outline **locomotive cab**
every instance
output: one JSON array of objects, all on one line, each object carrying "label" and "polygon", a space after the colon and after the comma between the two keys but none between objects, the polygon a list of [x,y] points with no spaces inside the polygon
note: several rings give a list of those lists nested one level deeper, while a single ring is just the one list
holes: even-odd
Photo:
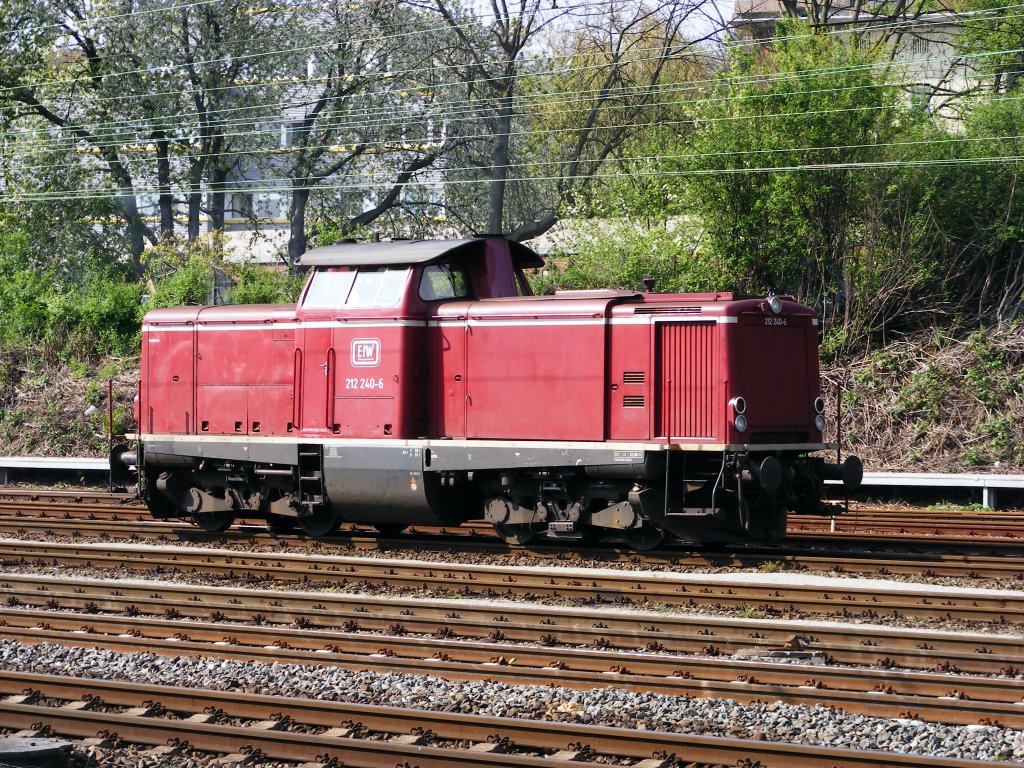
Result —
[{"label": "locomotive cab", "polygon": [[599,289],[533,296],[523,270],[543,266],[542,258],[523,245],[495,236],[462,240],[341,243],[310,251],[300,259],[312,272],[296,306],[183,308],[149,312],[144,321],[137,453],[143,495],[156,517],[189,517],[208,530],[221,530],[238,517],[263,517],[278,531],[298,526],[311,536],[329,535],[343,522],[369,524],[389,533],[414,525],[451,525],[483,517],[510,543],[524,543],[536,535],[575,540],[614,534],[641,549],[673,537],[691,540],[764,539],[783,535],[787,510],[821,512],[822,481],[833,476],[859,483],[859,463],[852,459],[844,468],[815,457],[824,427],[817,364],[817,330],[813,310],[779,298],[741,299],[728,294],[653,294]]}]

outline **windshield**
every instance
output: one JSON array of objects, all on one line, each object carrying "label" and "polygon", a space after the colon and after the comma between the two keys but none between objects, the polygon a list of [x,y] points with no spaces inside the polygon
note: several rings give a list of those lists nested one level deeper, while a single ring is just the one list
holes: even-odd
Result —
[{"label": "windshield", "polygon": [[388,307],[396,305],[402,297],[410,269],[404,267],[373,267],[361,268],[356,271],[340,271],[318,270],[314,273],[302,304],[305,309],[363,308]]}]

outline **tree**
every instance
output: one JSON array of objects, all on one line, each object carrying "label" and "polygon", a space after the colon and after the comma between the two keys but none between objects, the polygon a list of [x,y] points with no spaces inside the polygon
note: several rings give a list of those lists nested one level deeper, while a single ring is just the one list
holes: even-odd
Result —
[{"label": "tree", "polygon": [[[341,208],[344,212],[336,233],[342,237],[370,223],[400,204],[401,195],[417,174],[433,165],[446,149],[444,138],[426,136],[425,126],[441,122],[429,80],[432,59],[431,36],[426,29],[416,36],[408,33],[423,26],[415,13],[396,0],[378,0],[357,6],[339,0],[323,5],[311,17],[294,16],[290,30],[293,41],[308,40],[313,27],[331,29],[330,40],[311,57],[298,45],[298,53],[283,60],[287,71],[310,68],[313,76],[284,93],[284,102],[296,105],[287,110],[286,147],[281,161],[270,160],[277,167],[270,171],[287,179],[291,195],[288,258],[293,264],[307,248],[307,215],[310,201],[319,198],[323,206]],[[342,182],[336,190],[326,189],[333,180]]]},{"label": "tree", "polygon": [[146,241],[155,242],[155,236],[140,212],[134,173],[124,151],[125,145],[135,142],[134,128],[120,120],[113,110],[122,92],[118,74],[123,63],[116,45],[108,46],[102,22],[90,21],[89,4],[84,0],[3,0],[0,4],[0,25],[13,32],[4,37],[0,60],[0,95],[6,124],[13,126],[44,123],[55,129],[57,139],[67,147],[83,147],[94,153],[100,162],[99,169],[109,178],[111,199],[115,201],[126,225],[133,268],[141,276],[141,256]]},{"label": "tree", "polygon": [[524,86],[527,108],[523,155],[526,177],[517,186],[522,189],[510,236],[517,240],[530,239],[546,232],[583,197],[601,171],[613,170],[615,156],[631,139],[650,134],[658,125],[678,123],[677,90],[711,72],[711,62],[701,42],[685,38],[684,27],[701,8],[701,0],[666,0],[657,4],[613,2],[604,12],[556,37],[543,74],[527,77]]},{"label": "tree", "polygon": [[449,134],[464,136],[466,153],[459,158],[469,170],[471,197],[477,198],[473,181],[481,173],[486,180],[487,204],[477,208],[486,211],[486,232],[502,233],[506,230],[505,211],[506,188],[513,156],[513,124],[521,106],[518,101],[528,48],[542,31],[568,11],[552,3],[552,10],[545,13],[546,0],[519,0],[511,4],[503,0],[491,0],[489,20],[484,22],[469,5],[457,0],[428,0],[421,7],[433,10],[450,31],[450,44],[438,53],[451,73],[461,73],[460,88],[464,90],[463,118],[449,126]]},{"label": "tree", "polygon": [[780,37],[776,48],[756,58],[746,53],[734,54],[728,74],[698,119],[699,129],[678,170],[688,173],[687,188],[691,209],[701,217],[705,247],[722,261],[735,288],[758,293],[771,289],[792,291],[799,299],[824,306],[831,315],[849,313],[854,296],[850,267],[858,252],[867,176],[857,168],[882,159],[884,146],[894,134],[895,89],[877,78],[872,67],[873,55],[840,38],[808,35],[801,23],[779,22]]}]

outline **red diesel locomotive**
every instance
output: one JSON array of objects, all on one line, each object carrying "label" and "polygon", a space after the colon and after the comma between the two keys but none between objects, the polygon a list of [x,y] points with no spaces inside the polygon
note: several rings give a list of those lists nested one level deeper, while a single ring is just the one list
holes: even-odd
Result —
[{"label": "red diesel locomotive", "polygon": [[116,448],[112,460],[119,468],[138,467],[141,496],[157,518],[189,517],[205,530],[223,530],[237,517],[265,517],[277,531],[298,527],[311,536],[331,535],[342,521],[366,523],[388,533],[413,525],[452,525],[484,517],[506,541],[522,543],[539,534],[572,540],[615,532],[636,548],[650,548],[670,537],[693,541],[778,538],[784,535],[787,511],[831,513],[822,502],[824,479],[841,479],[851,491],[860,484],[861,463],[853,456],[839,466],[813,454],[827,449],[817,358],[817,320],[812,309],[781,297],[735,298],[730,294],[659,294],[597,289],[533,296],[523,270],[543,266],[542,258],[525,246],[496,236],[462,240],[341,243],[309,251],[300,260],[312,273],[297,305],[186,307],[150,311],[144,319],[135,452]]}]

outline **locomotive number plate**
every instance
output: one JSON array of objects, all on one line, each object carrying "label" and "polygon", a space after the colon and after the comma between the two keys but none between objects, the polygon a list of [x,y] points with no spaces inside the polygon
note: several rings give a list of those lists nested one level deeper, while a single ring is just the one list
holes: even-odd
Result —
[{"label": "locomotive number plate", "polygon": [[643,462],[644,458],[644,451],[640,450],[616,450],[613,455],[614,461],[631,463],[638,462]]},{"label": "locomotive number plate", "polygon": [[787,326],[787,318],[783,317],[764,317],[764,326]]},{"label": "locomotive number plate", "polygon": [[384,386],[384,382],[383,378],[349,377],[345,379],[345,390],[382,390]]}]

